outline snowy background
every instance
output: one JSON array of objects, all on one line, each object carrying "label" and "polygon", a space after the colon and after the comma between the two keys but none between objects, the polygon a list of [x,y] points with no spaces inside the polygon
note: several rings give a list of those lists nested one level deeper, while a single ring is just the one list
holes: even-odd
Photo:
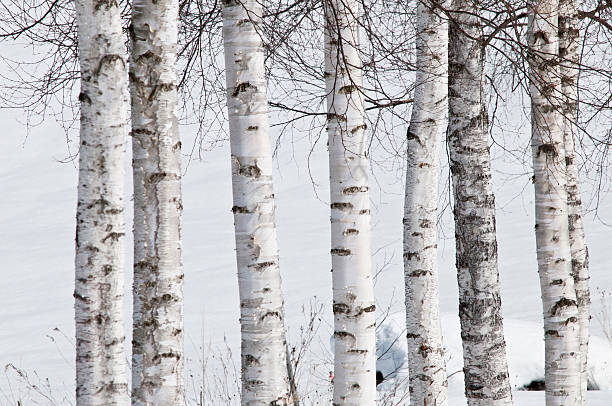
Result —
[{"label": "snowy background", "polygon": [[[16,110],[1,110],[0,115],[0,252],[2,282],[0,286],[0,366],[11,364],[27,373],[29,380],[60,405],[67,404],[74,387],[73,305],[74,247],[77,169],[72,158],[77,146],[50,117],[40,125],[27,130],[24,116]],[[234,246],[229,148],[226,144],[185,158],[183,192],[183,245],[185,280],[185,320],[188,396],[197,392],[203,348],[205,358],[229,345],[235,360],[239,361],[239,311]],[[322,322],[311,348],[323,358],[329,350],[329,339],[332,329],[327,154],[324,140],[312,149],[310,139],[297,137],[282,139],[276,160],[275,187],[278,233],[289,339],[295,344],[310,304],[323,304]],[[494,182],[496,187],[499,264],[511,379],[515,389],[543,376],[543,338],[539,281],[536,262],[533,207],[533,187],[529,181],[529,167],[504,158],[498,147],[493,149]],[[378,273],[375,287],[379,311],[391,310],[380,335],[390,342],[403,335],[403,288],[402,249],[403,182],[401,166],[393,170],[372,169],[372,248]],[[605,221],[612,221],[612,197],[604,194],[599,202],[594,201],[591,183],[582,193],[589,211],[584,218],[591,265],[592,308],[591,373],[599,388],[612,390],[612,343],[606,340],[598,318],[604,308],[598,290],[612,291],[612,231]],[[457,298],[452,217],[447,209],[440,222],[439,261],[441,306],[445,344],[448,350],[449,389],[453,406],[462,404],[461,348],[457,312]],[[0,405],[15,405],[17,399],[30,399],[31,404],[50,404],[50,400],[32,392],[11,366],[0,377]],[[129,336],[131,307],[131,236],[126,242],[126,331]],[[516,392],[516,405],[543,404],[543,393]],[[590,405],[612,405],[612,392],[589,392]],[[182,127],[184,152],[188,153],[195,142],[194,130]],[[126,181],[130,186],[129,153],[126,157]],[[525,117],[517,112],[514,122],[519,128]],[[128,205],[127,229],[131,228],[131,209]],[[401,339],[394,355],[402,355]],[[516,145],[529,145],[525,136]],[[131,185],[126,202],[130,203]],[[441,186],[444,196],[449,190]],[[529,127],[522,127],[523,136]]]}]

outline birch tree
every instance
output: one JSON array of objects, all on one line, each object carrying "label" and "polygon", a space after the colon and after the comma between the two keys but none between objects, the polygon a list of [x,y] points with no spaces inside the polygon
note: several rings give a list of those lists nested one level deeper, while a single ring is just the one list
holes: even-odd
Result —
[{"label": "birch tree", "polygon": [[125,236],[123,183],[127,114],[127,68],[120,19],[120,11],[116,2],[77,0],[75,6],[77,14],[79,59],[81,79],[80,106],[81,111],[76,241],[75,281],[76,379],[76,406],[116,405],[127,406],[129,402],[127,368],[124,350],[123,307],[123,241]]},{"label": "birch tree", "polygon": [[[447,405],[447,380],[439,312],[439,298],[437,260],[437,236],[436,229],[438,194],[439,154],[442,138],[446,129],[448,57],[448,24],[436,2],[418,1],[417,7],[416,64],[416,80],[411,118],[407,136],[407,152],[404,218],[404,258],[407,334],[410,382],[411,405]],[[448,1],[440,3],[441,7],[448,8]]]},{"label": "birch tree", "polygon": [[572,267],[569,237],[566,183],[566,162],[562,114],[559,109],[561,86],[557,56],[559,50],[558,19],[559,4],[557,0],[546,0],[528,2],[529,19],[528,36],[529,46],[530,88],[532,112],[532,151],[534,171],[537,257],[542,295],[545,338],[545,367],[546,405],[581,405],[580,382],[580,349],[578,312]]},{"label": "birch tree", "polygon": [[560,73],[561,82],[563,123],[563,137],[566,156],[567,194],[569,237],[572,269],[575,286],[578,314],[580,342],[580,376],[582,404],[586,404],[586,398],[588,378],[587,370],[590,312],[590,300],[588,254],[582,220],[581,202],[578,171],[575,154],[576,123],[578,119],[578,93],[579,57],[578,48],[579,44],[578,13],[575,0],[559,0],[559,41]]},{"label": "birch tree", "polygon": [[233,206],[241,317],[242,405],[285,405],[289,395],[286,357],[283,304],[274,214],[275,206],[272,178],[272,160],[269,131],[263,44],[258,32],[262,14],[262,5],[256,0],[225,0],[223,4],[223,30],[232,168]]},{"label": "birch tree", "polygon": [[370,236],[370,214],[366,128],[361,67],[358,17],[360,13],[359,1],[353,0],[328,0],[324,2],[325,24],[324,47],[327,103],[327,123],[330,177],[331,242],[334,328],[334,380],[333,403],[337,405],[374,405],[376,396],[375,302],[371,269]]},{"label": "birch tree", "polygon": [[183,304],[183,275],[181,255],[181,195],[180,144],[177,117],[177,94],[176,51],[178,12],[178,2],[174,0],[134,0],[131,29],[130,81],[132,100],[132,128],[134,199],[134,272],[132,370],[132,405],[184,405]]},{"label": "birch tree", "polygon": [[495,201],[492,184],[488,138],[488,118],[484,71],[485,53],[482,24],[479,17],[480,0],[453,0],[449,36],[449,119],[448,140],[453,187],[456,247],[456,262],[459,290],[459,312],[463,347],[465,392],[469,405],[512,405],[512,398],[507,364],[498,269],[495,217]]}]

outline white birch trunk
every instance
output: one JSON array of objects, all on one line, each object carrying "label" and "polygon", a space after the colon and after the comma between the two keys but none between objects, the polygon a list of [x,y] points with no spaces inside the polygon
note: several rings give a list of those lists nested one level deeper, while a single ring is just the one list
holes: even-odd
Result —
[{"label": "white birch trunk", "polygon": [[77,0],[75,4],[77,15],[79,59],[81,70],[81,92],[79,96],[81,112],[75,272],[76,376],[76,406],[127,406],[129,402],[126,356],[124,350],[123,309],[123,242],[125,234],[124,213],[124,172],[123,163],[125,148],[128,103],[127,92],[126,52],[121,30],[120,11],[116,2],[107,1]]},{"label": "white birch trunk", "polygon": [[[447,405],[447,379],[439,312],[439,298],[437,260],[437,236],[436,227],[438,196],[439,154],[442,138],[446,130],[448,57],[448,24],[442,11],[434,6],[435,2],[419,1],[417,7],[416,65],[417,69],[413,107],[407,137],[407,153],[404,219],[404,261],[408,350],[410,381],[410,401],[413,406]],[[447,9],[449,1],[443,1],[441,5]]]},{"label": "white birch trunk", "polygon": [[484,72],[485,52],[483,45],[483,31],[479,15],[480,4],[478,0],[453,0],[449,37],[449,132],[450,168],[453,180],[456,247],[456,260],[459,290],[459,310],[463,348],[465,389],[468,405],[473,406],[512,405],[512,398],[507,363],[497,259],[497,249],[495,219],[495,201],[492,184],[488,138],[488,119]]},{"label": "white birch trunk", "polygon": [[569,237],[566,184],[566,168],[562,114],[559,109],[559,99],[561,95],[561,84],[557,57],[559,48],[558,25],[558,0],[545,0],[529,2],[529,25],[528,29],[532,116],[532,149],[534,170],[537,256],[542,295],[545,337],[545,368],[546,402],[548,406],[568,406],[581,404],[580,383],[580,349],[578,311],[572,269]]},{"label": "white birch trunk", "polygon": [[130,79],[132,102],[133,170],[134,188],[134,297],[132,356],[132,405],[141,405],[184,406],[183,305],[183,275],[181,255],[181,188],[180,145],[177,116],[177,90],[176,55],[178,4],[177,0],[134,0],[131,33],[132,44],[130,64]]},{"label": "white birch trunk", "polygon": [[569,234],[572,264],[572,269],[575,285],[580,333],[580,351],[581,363],[580,367],[582,404],[586,405],[586,399],[588,379],[588,351],[590,312],[589,272],[588,253],[582,220],[582,216],[578,169],[575,160],[575,148],[576,124],[578,113],[578,71],[579,57],[578,48],[579,44],[578,15],[575,0],[559,0],[559,47],[561,86],[562,91],[563,133],[566,156],[568,216]]},{"label": "white birch trunk", "polygon": [[272,178],[272,160],[269,131],[263,44],[257,30],[261,20],[262,6],[257,0],[225,0],[223,6],[223,28],[232,167],[233,203],[241,316],[242,363],[242,405],[285,405],[289,398],[289,386],[287,370],[284,325],[284,315],[274,214],[275,206]]},{"label": "white birch trunk", "polygon": [[370,213],[366,127],[359,46],[358,17],[360,13],[360,3],[355,0],[326,0],[324,4],[325,10],[325,34],[324,41],[327,102],[327,124],[330,174],[331,240],[334,327],[334,382],[333,405],[374,405],[376,396],[375,302],[371,266],[370,237]]}]

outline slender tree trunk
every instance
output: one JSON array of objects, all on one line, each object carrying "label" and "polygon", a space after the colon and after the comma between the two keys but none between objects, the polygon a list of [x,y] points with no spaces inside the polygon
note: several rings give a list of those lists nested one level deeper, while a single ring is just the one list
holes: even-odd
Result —
[{"label": "slender tree trunk", "polygon": [[242,359],[242,405],[283,405],[289,399],[289,386],[286,359],[283,304],[274,214],[275,206],[272,179],[272,160],[269,131],[263,44],[258,32],[262,14],[262,4],[256,0],[225,0],[223,4],[223,29],[232,166],[233,204],[241,316]]},{"label": "slender tree trunk", "polygon": [[184,404],[183,307],[183,275],[181,255],[181,190],[180,145],[177,117],[177,90],[176,55],[178,4],[177,0],[134,0],[131,31],[132,43],[130,66],[130,79],[132,103],[133,168],[134,190],[134,299],[132,361],[132,405],[148,405],[179,406]]},{"label": "slender tree trunk", "polygon": [[456,247],[456,260],[459,290],[459,310],[463,348],[465,387],[468,404],[475,406],[512,405],[512,398],[507,363],[497,259],[497,249],[495,219],[495,202],[491,174],[488,140],[488,119],[484,72],[485,50],[483,43],[483,31],[478,13],[480,8],[479,0],[453,0],[449,37],[449,127],[448,136],[450,155],[450,168],[453,180]]},{"label": "slender tree trunk", "polygon": [[[437,2],[419,1],[417,5],[417,32],[416,43],[417,67],[414,99],[410,124],[407,136],[407,154],[404,220],[404,256],[407,334],[410,382],[411,406],[447,405],[447,380],[439,312],[439,298],[437,260],[437,234],[436,229],[438,194],[439,158],[441,142],[446,129],[448,58],[448,24],[441,10],[434,6]],[[444,1],[441,6],[448,7],[448,1]]]},{"label": "slender tree trunk", "polygon": [[575,160],[575,148],[576,124],[578,113],[578,92],[579,58],[578,49],[579,37],[577,8],[574,0],[559,0],[559,38],[560,72],[562,93],[563,133],[566,157],[568,216],[569,234],[573,274],[576,292],[580,333],[580,351],[581,363],[580,367],[582,404],[586,405],[586,398],[588,378],[587,368],[590,314],[589,270],[588,259],[588,253],[582,220],[581,199],[580,195],[578,170]]},{"label": "slender tree trunk", "polygon": [[123,162],[125,150],[128,102],[127,91],[126,52],[121,30],[120,11],[116,2],[96,2],[88,0],[77,0],[75,4],[77,15],[79,58],[81,69],[81,113],[75,273],[76,375],[76,406],[129,405],[126,355],[124,351],[123,308],[123,242],[125,233],[124,214]]},{"label": "slender tree trunk", "polygon": [[566,184],[566,169],[562,113],[559,109],[561,86],[557,56],[559,48],[558,25],[558,0],[534,1],[529,3],[529,26],[528,37],[529,43],[530,87],[532,110],[532,149],[534,169],[537,255],[542,294],[545,336],[545,365],[546,405],[581,405],[580,386],[580,349],[578,312],[572,267],[569,237]]},{"label": "slender tree trunk", "polygon": [[358,51],[359,47],[358,18],[360,11],[359,2],[355,0],[326,0],[324,4],[325,10],[325,71],[328,113],[327,120],[330,176],[331,239],[334,327],[334,383],[333,404],[338,405],[374,405],[376,396],[375,302],[371,269],[370,236],[370,212],[365,112],[363,103],[361,63]]}]

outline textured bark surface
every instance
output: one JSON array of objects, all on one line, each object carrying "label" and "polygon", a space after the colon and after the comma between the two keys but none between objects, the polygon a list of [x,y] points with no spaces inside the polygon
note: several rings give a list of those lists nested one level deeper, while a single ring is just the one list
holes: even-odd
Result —
[{"label": "textured bark surface", "polygon": [[[437,234],[436,230],[438,195],[439,157],[441,141],[446,129],[447,99],[448,24],[441,11],[428,1],[417,3],[417,34],[416,41],[417,67],[414,99],[410,124],[407,136],[407,153],[404,219],[404,261],[408,350],[410,381],[410,403],[415,406],[447,405],[447,380],[439,313],[439,298],[437,260]],[[446,8],[450,5],[446,1],[441,4]]]},{"label": "textured bark surface", "polygon": [[568,219],[572,269],[576,293],[580,334],[580,351],[581,363],[580,368],[582,405],[586,404],[586,398],[588,375],[587,370],[590,315],[590,299],[588,253],[582,220],[581,200],[579,186],[579,177],[575,154],[576,123],[578,112],[578,84],[579,44],[578,15],[575,0],[559,0],[559,47],[561,86],[562,92],[563,133],[566,158]]},{"label": "textured bark surface", "polygon": [[334,383],[333,404],[338,405],[374,405],[376,396],[375,302],[371,269],[370,236],[370,214],[367,147],[365,112],[363,104],[361,63],[358,52],[359,42],[358,26],[359,2],[354,0],[330,0],[325,2],[325,71],[328,113],[327,120],[330,176],[331,242],[334,326]]},{"label": "textured bark surface", "polygon": [[581,405],[580,386],[580,355],[578,310],[572,269],[569,237],[566,184],[566,167],[563,128],[563,117],[560,111],[561,82],[557,55],[559,50],[558,23],[558,1],[554,0],[529,2],[529,25],[528,29],[531,103],[532,107],[532,150],[534,170],[537,254],[542,295],[545,337],[545,365],[546,405]]},{"label": "textured bark surface", "polygon": [[76,373],[76,400],[78,406],[129,405],[129,397],[122,311],[124,274],[123,263],[123,241],[125,236],[123,166],[127,125],[127,66],[121,28],[120,13],[116,2],[77,0],[75,4],[77,15],[79,58],[81,69],[81,108],[75,275]]},{"label": "textured bark surface", "polygon": [[251,0],[239,2],[224,0],[223,11],[223,29],[232,166],[233,204],[241,316],[242,362],[242,405],[284,405],[288,400],[289,394],[284,327],[284,317],[274,212],[275,206],[272,178],[272,160],[269,131],[263,44],[257,31],[262,13],[261,3]]},{"label": "textured bark surface", "polygon": [[488,140],[488,115],[486,107],[485,80],[484,71],[485,51],[482,45],[483,32],[478,13],[480,5],[478,0],[453,0],[451,6],[453,19],[450,24],[449,39],[449,126],[448,136],[450,157],[450,167],[453,183],[456,250],[456,261],[459,291],[459,311],[463,348],[465,389],[468,405],[512,405],[512,399],[504,339],[499,278],[497,264],[497,249],[495,219],[495,202],[491,174]]},{"label": "textured bark surface", "polygon": [[130,66],[130,81],[132,100],[133,169],[134,189],[134,290],[132,360],[132,405],[184,405],[183,308],[183,275],[181,255],[181,190],[180,145],[177,117],[177,92],[176,53],[178,4],[177,0],[134,0],[131,33],[132,44]]}]

